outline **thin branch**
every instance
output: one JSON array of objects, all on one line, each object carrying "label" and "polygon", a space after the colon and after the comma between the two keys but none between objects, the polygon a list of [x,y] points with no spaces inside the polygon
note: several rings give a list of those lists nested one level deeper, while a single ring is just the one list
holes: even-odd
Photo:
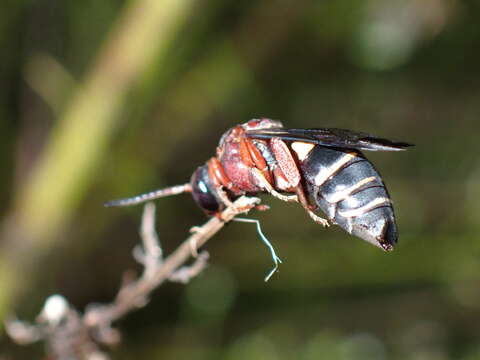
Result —
[{"label": "thin branch", "polygon": [[123,287],[112,304],[105,306],[96,306],[87,310],[85,317],[86,325],[90,327],[98,327],[107,326],[141,305],[153,290],[171,277],[192,255],[192,243],[196,249],[202,246],[228,222],[238,215],[247,212],[261,201],[257,198],[247,197],[241,197],[234,202],[233,205],[224,210],[219,217],[213,217],[206,223],[200,227],[171,254],[158,266],[152,272],[150,276],[142,276],[138,280]]},{"label": "thin branch", "polygon": [[184,265],[191,257],[196,255],[196,250],[203,245],[237,215],[246,213],[261,202],[259,198],[245,196],[238,199],[217,216],[213,217],[200,227],[195,227],[193,233],[174,252],[164,259],[155,228],[155,206],[151,203],[145,204],[140,234],[143,246],[134,249],[134,257],[145,267],[139,279],[125,278],[112,304],[92,304],[88,305],[83,316],[73,309],[61,295],[52,295],[46,302],[34,325],[25,323],[13,318],[6,322],[6,331],[13,340],[20,344],[26,344],[41,340],[45,341],[50,355],[54,359],[90,359],[97,358],[108,359],[107,355],[99,351],[98,344],[114,345],[120,342],[120,334],[111,324],[134,310],[147,304],[152,291],[168,280],[186,283],[206,268],[209,253],[201,252],[190,267]]},{"label": "thin branch", "polygon": [[[142,218],[142,223],[140,233],[143,245],[143,249],[138,250],[137,260],[144,265],[144,275],[147,279],[152,276],[156,269],[162,262],[163,253],[155,227],[155,205],[152,203],[148,203],[144,206],[144,210]],[[140,249],[137,248],[133,250]]]},{"label": "thin branch", "polygon": [[192,265],[188,266],[184,266],[180,268],[172,274],[168,279],[173,282],[178,282],[184,284],[188,283],[191,279],[195,277],[203,271],[207,267],[208,263],[209,255],[207,251],[203,251],[196,257],[195,261]]}]

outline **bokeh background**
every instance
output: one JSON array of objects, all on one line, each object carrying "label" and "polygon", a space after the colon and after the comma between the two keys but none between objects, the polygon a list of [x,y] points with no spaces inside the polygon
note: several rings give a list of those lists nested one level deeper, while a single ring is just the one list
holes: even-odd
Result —
[{"label": "bokeh background", "polygon": [[[3,1],[0,16],[0,138],[1,177],[0,316],[16,313],[22,319],[33,320],[50,294],[61,293],[80,311],[90,302],[109,302],[117,291],[122,274],[129,269],[141,270],[130,254],[139,239],[137,234],[142,208],[102,208],[103,201],[188,181],[193,170],[211,156],[222,133],[231,126],[261,115],[281,120],[289,127],[337,127],[355,129],[417,144],[405,153],[367,153],[382,174],[395,204],[401,240],[395,252],[387,254],[337,228],[324,229],[312,222],[299,206],[264,197],[272,209],[266,213],[252,212],[285,262],[269,283],[262,282],[272,263],[252,224],[232,223],[207,244],[212,265],[187,286],[169,283],[156,290],[149,305],[117,323],[124,335],[123,343],[111,352],[115,359],[345,359],[467,359],[480,359],[480,163],[478,155],[480,104],[480,4],[474,0],[260,1],[180,0],[18,1]],[[158,200],[158,230],[166,253],[173,250],[187,237],[190,227],[206,220],[188,195]],[[29,359],[42,357],[43,344],[19,348],[3,335],[0,340],[0,359]]]}]

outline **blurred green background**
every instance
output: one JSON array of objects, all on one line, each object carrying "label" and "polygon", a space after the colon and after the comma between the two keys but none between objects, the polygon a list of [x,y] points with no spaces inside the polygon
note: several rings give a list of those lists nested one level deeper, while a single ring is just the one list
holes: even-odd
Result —
[{"label": "blurred green background", "polygon": [[[150,305],[130,315],[119,323],[125,339],[112,353],[115,359],[145,358],[186,359],[455,359],[480,359],[480,172],[478,152],[480,105],[480,3],[472,0],[299,1],[289,0],[254,1],[186,0],[77,1],[19,0],[3,2],[0,14],[0,152],[2,167],[0,202],[0,316],[15,312],[21,319],[34,320],[48,295],[61,292],[80,311],[90,302],[108,302],[114,297],[124,270],[141,268],[132,259],[142,208],[102,208],[103,201],[186,182],[195,168],[212,156],[221,134],[230,127],[261,115],[282,120],[287,127],[342,127],[417,144],[405,153],[367,153],[382,174],[395,204],[401,240],[395,252],[387,254],[335,227],[326,230],[311,221],[299,206],[264,197],[273,208],[266,213],[253,212],[284,262],[269,283],[262,282],[272,263],[252,224],[232,223],[208,243],[211,267],[187,286],[167,283],[155,292]],[[206,220],[188,195],[158,200],[158,231],[167,254],[186,238],[190,227]],[[0,339],[0,360],[41,358],[43,344],[20,348],[3,335]]]}]

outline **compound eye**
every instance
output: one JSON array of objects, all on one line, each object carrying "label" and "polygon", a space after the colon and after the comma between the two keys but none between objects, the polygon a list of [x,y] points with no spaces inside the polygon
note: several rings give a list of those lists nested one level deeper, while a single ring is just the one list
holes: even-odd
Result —
[{"label": "compound eye", "polygon": [[206,166],[202,166],[197,169],[192,176],[191,181],[192,191],[192,195],[195,201],[205,212],[210,213],[214,213],[218,211],[220,206],[217,200],[212,191],[211,184],[208,177],[208,172]]}]

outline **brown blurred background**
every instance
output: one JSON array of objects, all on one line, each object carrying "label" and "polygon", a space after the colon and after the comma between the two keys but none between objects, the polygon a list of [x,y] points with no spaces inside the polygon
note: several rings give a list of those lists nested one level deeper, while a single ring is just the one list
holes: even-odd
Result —
[{"label": "brown blurred background", "polygon": [[[61,293],[80,311],[90,302],[108,302],[114,297],[124,270],[139,268],[130,254],[138,239],[141,207],[103,209],[103,201],[187,181],[195,168],[211,157],[222,133],[233,125],[261,115],[281,120],[289,127],[344,127],[417,144],[405,153],[367,153],[382,174],[395,204],[401,240],[395,252],[388,255],[335,227],[326,230],[311,221],[299,206],[264,197],[273,208],[265,213],[253,212],[284,262],[269,283],[262,282],[272,263],[252,224],[232,223],[208,243],[211,267],[187,286],[169,283],[156,291],[149,306],[131,314],[118,324],[125,340],[113,353],[114,358],[215,359],[391,359],[480,359],[480,165],[478,148],[480,107],[480,4],[476,1],[459,0],[311,1],[278,0],[268,1],[119,0],[86,1],[4,1],[0,15],[0,143],[1,171],[0,316],[15,312],[22,319],[33,320],[50,294]],[[190,227],[206,220],[188,195],[158,200],[158,231],[167,254],[186,238]],[[43,344],[20,348],[3,335],[0,339],[0,360],[41,358]]]}]

